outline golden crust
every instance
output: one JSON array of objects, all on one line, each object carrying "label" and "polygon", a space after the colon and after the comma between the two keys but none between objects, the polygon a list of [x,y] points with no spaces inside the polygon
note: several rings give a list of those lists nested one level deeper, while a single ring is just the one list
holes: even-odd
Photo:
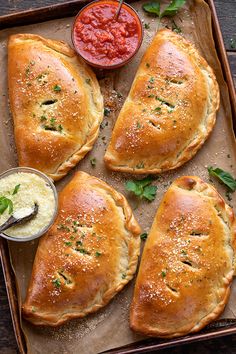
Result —
[{"label": "golden crust", "polygon": [[128,96],[117,119],[107,151],[104,158],[107,167],[113,170],[139,174],[148,173],[158,173],[178,167],[193,157],[205,141],[212,130],[215,123],[216,112],[219,107],[219,88],[213,71],[192,44],[179,35],[167,29],[163,29],[158,32],[143,57]]},{"label": "golden crust", "polygon": [[197,177],[193,176],[185,176],[177,179],[167,191],[159,207],[144,249],[137,279],[136,281],[130,316],[130,325],[132,329],[149,336],[164,337],[169,338],[179,336],[198,331],[215,319],[221,314],[227,302],[234,271],[234,257],[236,230],[235,218],[232,210],[214,188]]},{"label": "golden crust", "polygon": [[23,316],[32,323],[38,325],[44,325],[57,326],[72,318],[83,317],[92,312],[96,311],[107,304],[133,277],[136,270],[140,248],[140,228],[133,215],[132,211],[124,197],[104,182],[83,172],[77,172],[70,182],[59,195],[59,214],[53,226],[40,241],[35,258],[30,282],[25,301],[22,308]]},{"label": "golden crust", "polygon": [[19,34],[10,36],[8,47],[8,76],[10,105],[14,121],[15,138],[20,166],[29,166],[41,170],[53,179],[58,180],[64,176],[91,150],[99,132],[99,127],[103,117],[103,100],[96,77],[90,68],[76,54],[67,44],[61,41],[49,40],[34,34]]}]

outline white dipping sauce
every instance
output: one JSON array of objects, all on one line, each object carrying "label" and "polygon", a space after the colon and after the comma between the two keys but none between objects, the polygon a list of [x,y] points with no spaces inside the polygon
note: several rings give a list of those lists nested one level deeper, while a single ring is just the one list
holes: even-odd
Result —
[{"label": "white dipping sauce", "polygon": [[[5,177],[0,180],[0,197],[5,197],[11,200],[13,204],[13,209],[14,217],[18,213],[22,213],[30,208],[32,210],[37,203],[38,207],[38,212],[34,218],[20,225],[14,226],[4,231],[4,234],[15,237],[27,237],[32,236],[48,226],[54,214],[55,208],[55,197],[52,188],[48,185],[44,179],[33,173],[17,172]],[[9,212],[9,208],[7,208],[0,217],[0,226],[12,215]],[[18,185],[20,185],[16,193],[14,195],[13,192]]]}]

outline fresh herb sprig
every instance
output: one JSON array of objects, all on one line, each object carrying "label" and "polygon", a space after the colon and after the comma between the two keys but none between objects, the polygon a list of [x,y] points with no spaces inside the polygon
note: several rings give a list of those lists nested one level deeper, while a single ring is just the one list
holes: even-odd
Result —
[{"label": "fresh herb sprig", "polygon": [[11,200],[6,197],[2,196],[1,198],[0,196],[0,214],[1,216],[4,212],[4,211],[8,209],[10,215],[11,213],[12,215],[13,209],[13,204]]},{"label": "fresh herb sprig", "polygon": [[12,193],[12,195],[13,195],[17,194],[21,185],[19,184],[17,185],[16,185]]},{"label": "fresh herb sprig", "polygon": [[161,20],[162,17],[170,17],[175,16],[181,7],[185,4],[186,0],[172,0],[168,6],[161,12],[160,7],[160,2],[158,1],[152,1],[143,5],[143,9],[148,13],[158,16]]},{"label": "fresh herb sprig", "polygon": [[208,169],[209,175],[215,177],[220,180],[223,184],[227,186],[231,192],[232,192],[236,191],[236,180],[230,173],[223,170],[219,168],[208,167]]},{"label": "fresh herb sprig", "polygon": [[149,201],[150,202],[154,200],[156,196],[157,188],[157,186],[151,185],[153,178],[149,176],[141,180],[136,180],[134,181],[130,180],[126,182],[125,187],[127,191],[131,192],[136,196],[141,199],[145,199]]}]

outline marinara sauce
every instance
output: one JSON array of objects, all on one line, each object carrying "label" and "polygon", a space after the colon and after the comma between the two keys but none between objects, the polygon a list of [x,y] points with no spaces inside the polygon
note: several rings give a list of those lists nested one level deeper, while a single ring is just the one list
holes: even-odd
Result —
[{"label": "marinara sauce", "polygon": [[129,6],[127,4],[123,4],[117,19],[115,17],[118,7],[119,2],[111,0],[104,0],[100,1],[96,1],[83,8],[76,18],[73,29],[72,37],[74,45],[78,53],[87,61],[92,65],[105,68],[110,67],[117,67],[122,65],[132,57],[138,49],[142,40],[142,26],[139,18],[135,11]]}]

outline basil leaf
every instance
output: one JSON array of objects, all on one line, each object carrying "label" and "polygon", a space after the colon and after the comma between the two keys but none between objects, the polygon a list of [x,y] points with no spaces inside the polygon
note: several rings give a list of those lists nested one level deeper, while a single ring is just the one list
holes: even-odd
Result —
[{"label": "basil leaf", "polygon": [[0,198],[0,214],[3,214],[4,212],[8,207],[8,203],[5,197],[1,197],[3,198]]},{"label": "basil leaf", "polygon": [[217,178],[222,182],[233,192],[236,190],[236,181],[233,176],[229,173],[219,168],[212,169],[214,168],[212,167],[208,167],[208,169],[209,175],[213,176]]},{"label": "basil leaf", "polygon": [[3,197],[0,198],[0,215],[3,214],[6,209],[9,208],[9,213],[10,215],[13,211],[13,204],[11,200],[3,196]]},{"label": "basil leaf", "polygon": [[12,214],[13,212],[13,205],[12,201],[8,199],[8,202],[9,214]]},{"label": "basil leaf", "polygon": [[20,187],[20,184],[16,185],[12,194],[13,195],[17,194],[18,191]]},{"label": "basil leaf", "polygon": [[145,3],[142,7],[147,13],[156,14],[154,15],[160,16],[160,3],[156,1],[152,1],[148,3]]},{"label": "basil leaf", "polygon": [[180,8],[184,5],[186,1],[184,0],[173,0],[164,10],[160,15],[161,18],[165,16],[171,17],[172,16],[176,15],[176,14]]}]

